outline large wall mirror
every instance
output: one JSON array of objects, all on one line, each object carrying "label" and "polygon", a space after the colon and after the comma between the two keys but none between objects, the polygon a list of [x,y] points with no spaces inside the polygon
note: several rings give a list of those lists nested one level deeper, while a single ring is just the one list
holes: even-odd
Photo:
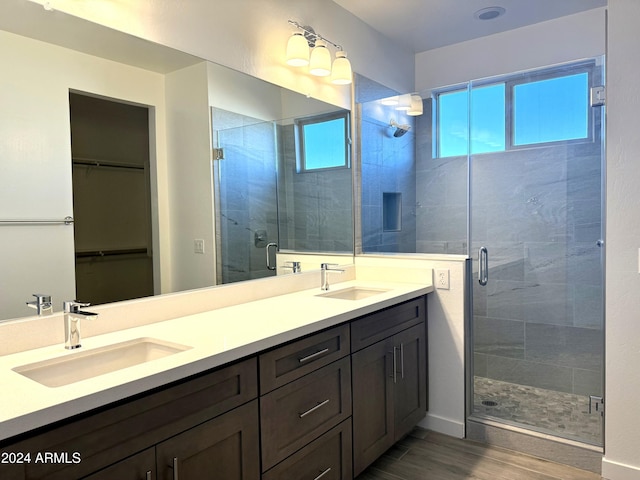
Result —
[{"label": "large wall mirror", "polygon": [[[289,91],[240,72],[55,11],[50,12],[33,3],[0,6],[0,57],[7,68],[0,79],[0,291],[0,321],[35,314],[26,304],[35,293],[52,295],[54,311],[59,311],[63,301],[76,298],[97,303],[180,291],[272,275],[266,264],[269,243],[284,251],[353,254],[352,184],[349,142],[350,114],[344,109]],[[342,144],[343,164],[313,164],[313,158],[337,159]],[[306,145],[309,165],[302,163],[304,126],[312,125]],[[318,145],[334,148],[319,152]]]}]

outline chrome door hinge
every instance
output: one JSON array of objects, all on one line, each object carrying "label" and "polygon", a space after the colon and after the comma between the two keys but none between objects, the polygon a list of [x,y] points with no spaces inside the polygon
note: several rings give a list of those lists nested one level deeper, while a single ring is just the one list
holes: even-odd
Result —
[{"label": "chrome door hinge", "polygon": [[604,86],[595,86],[590,89],[590,106],[593,107],[600,106],[604,106],[606,102],[606,90]]},{"label": "chrome door hinge", "polygon": [[588,412],[589,414],[599,412],[601,416],[604,416],[604,400],[602,396],[589,395],[589,405]]},{"label": "chrome door hinge", "polygon": [[213,148],[213,159],[216,160],[220,160],[224,159],[224,152],[223,148]]}]

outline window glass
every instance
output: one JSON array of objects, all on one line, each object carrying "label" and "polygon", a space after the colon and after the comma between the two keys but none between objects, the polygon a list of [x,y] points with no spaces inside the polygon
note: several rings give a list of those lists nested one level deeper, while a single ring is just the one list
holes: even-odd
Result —
[{"label": "window glass", "polygon": [[448,157],[453,156],[466,155],[468,151],[468,118],[467,114],[468,110],[468,94],[466,89],[452,92],[443,93],[438,96],[438,149],[440,157]]},{"label": "window glass", "polygon": [[444,93],[438,96],[438,127],[439,157],[446,157],[468,154],[468,111],[471,110],[471,150],[473,154],[505,150],[505,87],[503,83],[473,88],[471,94],[471,105],[468,104],[468,89]]},{"label": "window glass", "polygon": [[298,122],[301,150],[301,170],[305,171],[341,167],[348,167],[347,118],[346,114],[340,114],[339,118],[334,115],[330,117],[325,116],[302,120]]},{"label": "window glass", "polygon": [[588,138],[588,73],[577,74],[515,85],[513,94],[514,110],[514,145],[522,145]]}]

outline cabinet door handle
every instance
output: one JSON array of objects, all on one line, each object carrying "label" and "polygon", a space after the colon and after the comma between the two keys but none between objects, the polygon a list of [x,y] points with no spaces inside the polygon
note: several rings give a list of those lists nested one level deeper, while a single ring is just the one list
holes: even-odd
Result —
[{"label": "cabinet door handle", "polygon": [[404,379],[404,352],[403,343],[401,343],[400,345],[400,349],[401,367],[401,379]]},{"label": "cabinet door handle", "polygon": [[149,469],[146,473],[146,480],[152,480],[152,471],[150,470]]},{"label": "cabinet door handle", "polygon": [[323,406],[329,403],[329,399],[326,399],[308,410],[300,414],[299,413],[299,418],[302,418],[318,409]]},{"label": "cabinet door handle", "polygon": [[391,352],[393,356],[393,376],[392,374],[394,384],[397,383],[397,359],[396,357],[397,347],[393,346],[393,352]]},{"label": "cabinet door handle", "polygon": [[302,363],[310,360],[316,357],[326,353],[329,351],[329,348],[325,348],[323,349],[318,351],[314,353],[301,358],[299,358],[299,363]]},{"label": "cabinet door handle", "polygon": [[173,456],[171,468],[173,469],[173,480],[179,480],[178,474],[179,476],[178,469],[178,458]]},{"label": "cabinet door handle", "polygon": [[313,479],[314,480],[318,480],[320,479],[331,471],[331,467],[329,467]]}]

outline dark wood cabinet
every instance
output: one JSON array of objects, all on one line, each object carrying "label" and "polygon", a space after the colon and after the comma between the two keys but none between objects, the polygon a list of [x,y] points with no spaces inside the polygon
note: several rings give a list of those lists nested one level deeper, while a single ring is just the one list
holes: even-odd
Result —
[{"label": "dark wood cabinet", "polygon": [[67,455],[66,461],[0,466],[0,478],[10,480],[175,480],[260,480],[348,480],[357,475],[416,425],[426,415],[427,393],[426,328],[426,297],[419,297],[271,349],[237,362],[61,422],[10,443],[0,444],[0,450],[19,452],[54,452]]},{"label": "dark wood cabinet", "polygon": [[[398,440],[408,433],[426,414],[427,395],[426,331],[424,307],[424,302],[418,309],[421,322],[381,340],[352,354],[353,416],[353,442],[354,476],[360,473]],[[397,332],[397,322],[393,322],[393,309],[386,312],[390,319],[390,331]]]},{"label": "dark wood cabinet", "polygon": [[262,439],[262,469],[265,471],[306,445],[339,423],[350,417],[352,404],[351,399],[351,373],[349,357],[345,358],[321,368],[260,398],[261,435]]},{"label": "dark wood cabinet", "polygon": [[328,480],[343,480],[352,479],[352,453],[351,420],[348,419],[318,438],[270,470],[263,474],[262,480],[313,480],[317,479]]},{"label": "dark wood cabinet", "polygon": [[[53,452],[60,456],[53,461],[25,463],[23,478],[27,480],[68,480],[84,478],[95,474],[99,478],[109,478],[108,473],[100,474],[109,466],[119,472],[138,468],[138,463],[121,463],[127,459],[168,439],[257,398],[257,359],[253,357],[188,379],[147,394],[76,417],[47,429],[7,447],[10,451],[31,452],[33,458],[37,452]],[[80,462],[74,461],[74,455],[78,455]],[[151,466],[155,472],[155,460]],[[257,408],[256,404],[256,427],[257,431]],[[0,468],[0,479],[4,477]],[[127,478],[114,476],[110,478]]]},{"label": "dark wood cabinet", "polygon": [[260,480],[259,436],[258,432],[259,424],[257,399],[245,405],[176,436],[156,446],[158,480],[203,480]]},{"label": "dark wood cabinet", "polygon": [[157,480],[155,460],[155,448],[150,448],[140,453],[132,456],[85,478],[82,480]]}]

